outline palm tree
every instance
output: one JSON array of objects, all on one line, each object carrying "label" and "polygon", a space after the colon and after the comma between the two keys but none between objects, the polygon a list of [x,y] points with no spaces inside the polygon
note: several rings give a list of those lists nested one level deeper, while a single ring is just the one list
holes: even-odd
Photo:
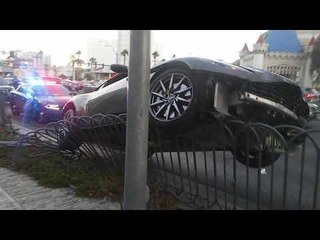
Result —
[{"label": "palm tree", "polygon": [[160,56],[158,52],[156,51],[155,50],[152,54],[152,55],[154,59],[154,65],[156,65],[156,58]]},{"label": "palm tree", "polygon": [[120,53],[121,55],[122,57],[123,55],[124,61],[124,66],[126,62],[126,56],[128,55],[128,51],[129,50],[125,49]]},{"label": "palm tree", "polygon": [[[71,61],[73,69],[73,80],[75,80],[76,76],[76,72],[75,65],[79,66],[77,67],[81,67],[81,65],[85,63],[84,62],[81,58],[80,60],[81,51],[80,50],[78,51],[74,54],[71,55]],[[76,54],[77,56],[77,57],[75,56]]]},{"label": "palm tree", "polygon": [[44,64],[44,67],[46,75],[48,75],[49,67],[49,65],[48,64]]},{"label": "palm tree", "polygon": [[173,54],[172,58],[176,58],[176,56],[177,55]]},{"label": "palm tree", "polygon": [[96,64],[97,62],[95,58],[91,57],[89,60],[91,67],[92,70],[92,66]]}]

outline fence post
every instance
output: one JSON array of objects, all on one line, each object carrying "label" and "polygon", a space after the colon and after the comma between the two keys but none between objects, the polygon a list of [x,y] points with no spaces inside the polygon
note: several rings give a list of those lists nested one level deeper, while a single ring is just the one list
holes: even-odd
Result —
[{"label": "fence post", "polygon": [[130,34],[129,64],[128,85],[127,112],[126,145],[125,169],[124,182],[124,202],[123,206],[125,210],[142,210],[146,208],[146,195],[147,173],[148,134],[149,118],[149,98],[150,84],[149,80],[150,76],[150,30],[132,30]]}]

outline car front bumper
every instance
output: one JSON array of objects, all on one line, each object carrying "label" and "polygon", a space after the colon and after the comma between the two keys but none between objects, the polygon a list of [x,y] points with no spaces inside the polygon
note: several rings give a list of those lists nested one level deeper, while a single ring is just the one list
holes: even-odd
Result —
[{"label": "car front bumper", "polygon": [[40,115],[44,115],[42,116],[47,119],[49,121],[57,121],[62,119],[62,111],[61,109],[57,110],[49,109],[45,108],[44,107],[40,113]]}]

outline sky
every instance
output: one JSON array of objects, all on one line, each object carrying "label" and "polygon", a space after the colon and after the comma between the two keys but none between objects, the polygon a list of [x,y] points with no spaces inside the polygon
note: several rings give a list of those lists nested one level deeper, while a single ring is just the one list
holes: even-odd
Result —
[{"label": "sky", "polygon": [[[246,42],[251,51],[252,45],[256,42],[260,34],[267,30],[173,30],[155,30],[153,35],[155,41],[161,45],[160,59],[168,59],[174,54],[178,57],[190,56],[203,57],[213,59],[220,59],[227,62],[233,62],[238,59],[240,50]],[[114,30],[0,30],[0,51],[20,50],[27,51],[38,51],[42,50],[44,54],[51,55],[51,60],[53,65],[62,66],[67,64],[70,60],[70,55],[80,50],[82,53],[82,59],[86,60],[89,58],[86,53],[87,49],[87,42],[91,39],[117,40],[118,31]]]}]

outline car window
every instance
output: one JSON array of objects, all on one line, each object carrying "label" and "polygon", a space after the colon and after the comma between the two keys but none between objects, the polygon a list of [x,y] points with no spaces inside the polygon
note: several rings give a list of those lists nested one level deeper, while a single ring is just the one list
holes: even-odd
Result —
[{"label": "car window", "polygon": [[114,83],[117,82],[122,79],[128,76],[127,75],[126,73],[121,73],[116,75],[115,76],[108,80],[99,87],[99,90],[101,90],[101,89]]}]

